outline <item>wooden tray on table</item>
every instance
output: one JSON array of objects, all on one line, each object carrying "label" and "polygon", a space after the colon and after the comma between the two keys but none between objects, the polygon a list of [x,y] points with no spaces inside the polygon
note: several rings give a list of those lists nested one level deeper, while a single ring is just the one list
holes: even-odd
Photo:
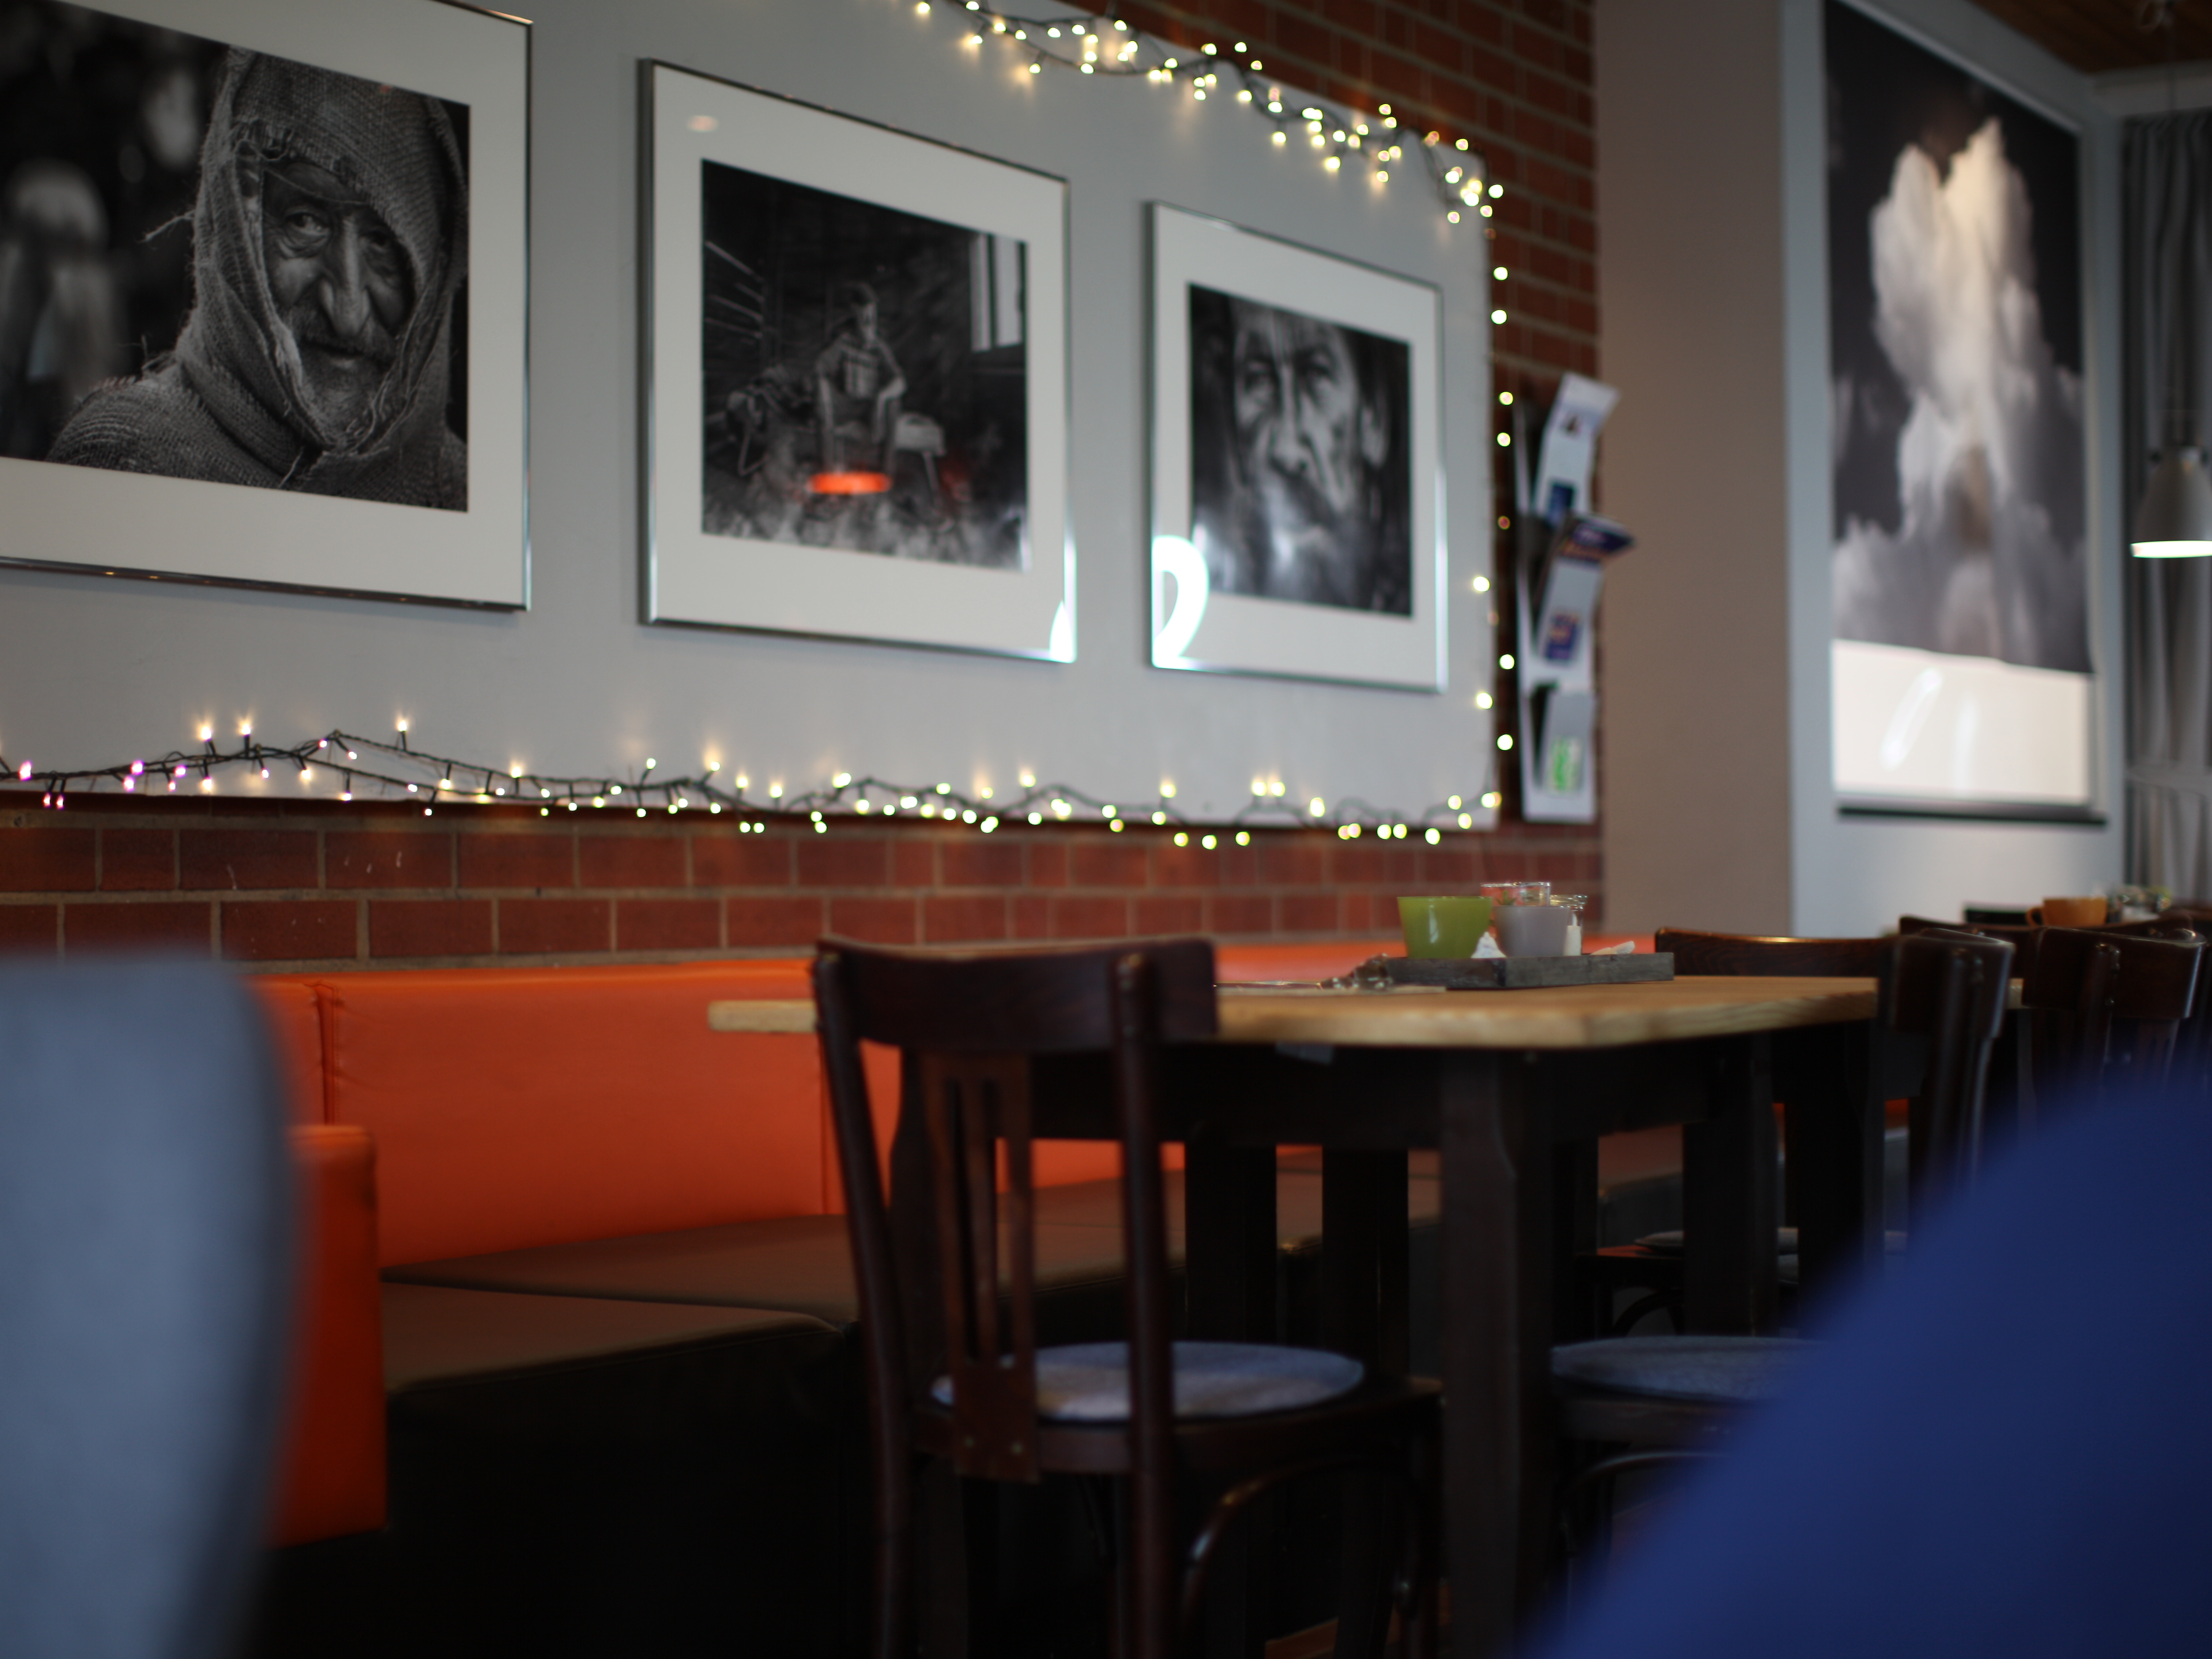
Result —
[{"label": "wooden tray on table", "polygon": [[1646,953],[1623,955],[1589,955],[1548,957],[1419,958],[1393,957],[1375,958],[1393,985],[1438,987],[1449,990],[1492,990],[1673,981],[1675,976],[1673,953]]}]

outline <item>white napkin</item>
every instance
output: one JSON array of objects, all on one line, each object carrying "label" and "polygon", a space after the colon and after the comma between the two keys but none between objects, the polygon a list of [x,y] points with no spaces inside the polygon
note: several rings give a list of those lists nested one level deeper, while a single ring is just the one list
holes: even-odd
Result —
[{"label": "white napkin", "polygon": [[1486,933],[1481,937],[1474,954],[1475,959],[1503,958],[1505,954],[1492,934]]},{"label": "white napkin", "polygon": [[1585,953],[1594,955],[1613,955],[1617,956],[1632,954],[1635,948],[1635,942],[1632,939],[1623,941],[1614,945],[1592,950]]}]

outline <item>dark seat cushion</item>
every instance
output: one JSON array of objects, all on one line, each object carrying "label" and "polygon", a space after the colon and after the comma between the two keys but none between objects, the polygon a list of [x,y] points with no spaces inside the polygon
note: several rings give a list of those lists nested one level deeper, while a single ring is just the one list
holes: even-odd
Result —
[{"label": "dark seat cushion", "polygon": [[1689,1335],[1619,1338],[1561,1346],[1551,1352],[1554,1382],[1621,1395],[1718,1406],[1744,1406],[1772,1398],[1819,1345],[1799,1339]]},{"label": "dark seat cushion", "polygon": [[[841,1328],[857,1322],[860,1312],[844,1218],[820,1216],[763,1220],[418,1263],[386,1270],[392,1284],[643,1304],[674,1304],[804,1314]],[[1046,1340],[1079,1340],[1115,1334],[1123,1259],[1118,1229],[1044,1222],[1036,1229],[1040,1334]]]},{"label": "dark seat cushion", "polygon": [[382,1291],[386,1389],[392,1395],[540,1376],[704,1347],[796,1344],[799,1349],[829,1351],[839,1343],[838,1333],[817,1317],[782,1310],[507,1294],[402,1283],[386,1283]]},{"label": "dark seat cushion", "polygon": [[790,1310],[501,1293],[390,1283],[384,1289],[392,1458],[392,1513],[383,1594],[330,1610],[349,1625],[382,1621],[385,1651],[452,1655],[588,1655],[760,1650],[825,1656],[859,1644],[838,1609],[865,1600],[866,1552],[848,1523],[866,1486],[858,1370],[851,1343],[824,1321]]}]

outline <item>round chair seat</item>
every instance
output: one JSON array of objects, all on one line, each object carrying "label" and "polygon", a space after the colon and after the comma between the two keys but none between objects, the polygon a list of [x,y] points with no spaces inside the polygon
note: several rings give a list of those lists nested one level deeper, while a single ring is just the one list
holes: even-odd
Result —
[{"label": "round chair seat", "polygon": [[[1181,1341],[1173,1344],[1175,1414],[1179,1418],[1243,1417],[1310,1407],[1352,1391],[1364,1377],[1361,1362],[1330,1352],[1270,1345]],[[1128,1345],[1115,1341],[1039,1348],[1036,1355],[1039,1416],[1048,1421],[1123,1423],[1129,1419]],[[932,1395],[941,1405],[952,1404],[952,1379],[940,1376],[933,1385]]]},{"label": "round chair seat", "polygon": [[1552,1353],[1552,1372],[1556,1380],[1624,1395],[1717,1405],[1747,1405],[1773,1398],[1818,1344],[1799,1339],[1741,1336],[1665,1335],[1607,1339],[1559,1346]]}]

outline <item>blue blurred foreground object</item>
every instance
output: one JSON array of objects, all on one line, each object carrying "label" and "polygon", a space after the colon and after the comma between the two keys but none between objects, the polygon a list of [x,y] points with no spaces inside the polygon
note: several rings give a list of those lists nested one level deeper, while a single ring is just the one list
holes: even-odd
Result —
[{"label": "blue blurred foreground object", "polygon": [[210,1659],[230,1650],[265,1522],[290,1300],[290,1183],[281,1133],[278,1085],[260,1014],[240,984],[209,966],[131,963],[0,969],[0,1652],[13,1659]]},{"label": "blue blurred foreground object", "polygon": [[1724,1462],[1687,1487],[1623,1557],[1601,1601],[1533,1644],[1547,1659],[1811,1659],[2168,1654],[2212,1650],[2212,1442],[2204,1415],[2212,1384],[2212,1310],[2203,1286],[2212,1109],[2179,1091],[2124,1100],[2059,1125],[1991,1170],[1980,1192],[1915,1231],[1903,1271],[1847,1310],[1789,1399],[1747,1426]]}]

